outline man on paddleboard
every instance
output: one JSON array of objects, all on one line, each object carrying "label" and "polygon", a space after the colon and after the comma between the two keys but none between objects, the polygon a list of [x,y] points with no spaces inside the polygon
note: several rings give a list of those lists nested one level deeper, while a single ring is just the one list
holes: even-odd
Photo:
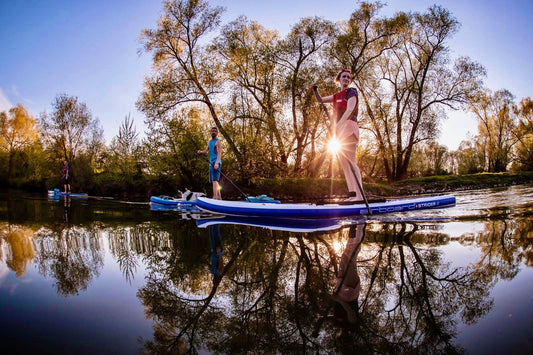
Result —
[{"label": "man on paddleboard", "polygon": [[212,184],[213,190],[213,199],[221,200],[221,195],[219,182],[220,178],[220,171],[222,163],[221,160],[221,155],[222,151],[221,142],[218,138],[218,128],[215,126],[211,128],[211,138],[206,149],[197,151],[198,154],[209,154],[209,180]]}]

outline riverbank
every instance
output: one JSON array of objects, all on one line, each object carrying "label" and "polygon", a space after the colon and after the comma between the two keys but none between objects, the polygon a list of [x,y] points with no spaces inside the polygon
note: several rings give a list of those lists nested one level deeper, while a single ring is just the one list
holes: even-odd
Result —
[{"label": "riverbank", "polygon": [[435,176],[409,179],[389,184],[392,190],[394,195],[410,195],[432,193],[438,193],[469,190],[473,190],[500,187],[533,183],[533,172],[507,172],[505,173],[484,173],[465,175],[453,175]]},{"label": "riverbank", "polygon": [[[386,181],[377,181],[366,177],[363,182],[364,188],[368,198],[377,198],[381,197],[390,198],[427,194],[433,194],[452,193],[456,191],[473,190],[533,183],[533,171],[527,172],[486,173],[464,175],[445,175],[414,178],[390,183]],[[237,181],[231,183],[223,177],[221,181],[223,199],[236,200],[243,199],[244,195],[253,196],[266,195],[285,202],[300,202],[325,201],[345,198],[348,193],[345,181],[342,177],[336,179],[302,178],[256,179],[248,186],[244,186]],[[92,196],[106,196],[117,199],[129,201],[145,202],[149,200],[152,195],[165,195],[178,196],[178,190],[182,191],[186,188],[196,191],[203,191],[206,195],[211,196],[210,185],[201,183],[197,187],[181,186],[174,182],[148,179],[141,181],[134,185],[116,183],[95,184],[80,190]],[[22,191],[41,192],[42,187],[30,189],[18,187]]]},{"label": "riverbank", "polygon": [[[484,173],[465,175],[447,175],[413,178],[391,183],[384,181],[372,181],[367,179],[363,183],[365,191],[368,197],[399,197],[426,194],[452,193],[456,191],[472,190],[533,183],[533,172],[507,172],[505,173]],[[254,185],[246,190],[248,195],[266,194],[282,201],[302,201],[325,200],[344,197],[348,194],[344,179],[319,179],[301,178],[299,179],[272,179],[256,181]],[[241,198],[238,191],[233,191],[232,187],[228,186],[227,191],[223,190],[223,197],[229,199]]]}]

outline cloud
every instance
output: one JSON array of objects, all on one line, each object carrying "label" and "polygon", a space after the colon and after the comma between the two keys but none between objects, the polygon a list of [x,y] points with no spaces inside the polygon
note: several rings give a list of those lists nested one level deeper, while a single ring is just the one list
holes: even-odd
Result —
[{"label": "cloud", "polygon": [[1,87],[0,88],[0,112],[9,110],[13,106],[6,95]]}]

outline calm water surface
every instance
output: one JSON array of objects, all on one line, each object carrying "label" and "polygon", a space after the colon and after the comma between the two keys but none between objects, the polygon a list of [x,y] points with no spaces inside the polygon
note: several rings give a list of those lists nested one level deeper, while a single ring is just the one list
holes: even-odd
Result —
[{"label": "calm water surface", "polygon": [[12,192],[0,193],[0,316],[2,353],[132,354],[137,353],[422,353],[462,353],[473,354],[530,353],[533,322],[533,184],[506,188],[456,193],[457,206],[443,210],[422,211],[357,220],[353,219],[298,222],[216,218],[172,211],[151,210],[149,204],[134,204],[97,198],[65,200]]}]

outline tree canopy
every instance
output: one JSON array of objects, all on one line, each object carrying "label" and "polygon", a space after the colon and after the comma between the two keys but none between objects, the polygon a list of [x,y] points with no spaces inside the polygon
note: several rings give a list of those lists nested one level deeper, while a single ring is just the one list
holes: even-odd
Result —
[{"label": "tree canopy", "polygon": [[362,146],[374,146],[372,153],[380,158],[382,174],[391,181],[407,177],[413,152],[419,144],[437,139],[439,121],[445,118],[443,107],[459,108],[479,90],[485,73],[482,66],[463,56],[452,62],[447,44],[460,25],[449,11],[439,6],[433,6],[424,13],[399,13],[389,18],[379,17],[380,3],[361,3],[347,21],[335,24],[320,18],[304,18],[294,25],[287,35],[283,36],[243,17],[225,25],[219,23],[223,8],[210,6],[207,1],[165,1],[164,10],[156,29],[143,31],[142,40],[145,51],[153,54],[154,72],[147,79],[137,106],[147,115],[149,124],[153,126],[181,107],[204,107],[208,120],[219,128],[229,152],[236,163],[243,179],[274,174],[278,176],[319,176],[329,172],[321,169],[324,158],[321,154],[327,142],[328,122],[321,113],[308,88],[311,82],[318,82],[322,91],[335,92],[331,78],[339,68],[350,68],[363,105],[359,120],[366,133]]}]

